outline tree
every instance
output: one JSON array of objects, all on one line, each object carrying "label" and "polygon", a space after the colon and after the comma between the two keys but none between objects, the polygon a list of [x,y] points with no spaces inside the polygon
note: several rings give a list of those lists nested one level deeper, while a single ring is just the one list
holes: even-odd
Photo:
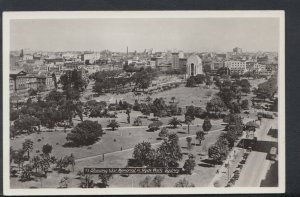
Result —
[{"label": "tree", "polygon": [[183,168],[184,169],[186,173],[191,174],[191,171],[195,169],[194,168],[196,165],[194,157],[195,158],[191,153],[189,156],[189,157],[185,162]]},{"label": "tree", "polygon": [[18,134],[18,129],[14,126],[10,126],[10,137],[13,138]]},{"label": "tree", "polygon": [[241,107],[243,110],[249,110],[249,102],[246,98],[245,100],[242,100]]},{"label": "tree", "polygon": [[25,151],[23,149],[19,149],[19,150],[13,152],[12,155],[14,162],[14,163],[18,164],[19,170],[21,169],[21,165],[22,167],[25,161],[25,159],[24,155]]},{"label": "tree", "polygon": [[248,80],[247,79],[243,79],[239,82],[239,86],[240,85],[242,89],[241,90],[242,92],[248,94],[250,92],[250,88],[251,86]]},{"label": "tree", "polygon": [[195,80],[196,84],[203,84],[206,80],[206,76],[202,74],[199,74],[195,76]]},{"label": "tree", "polygon": [[220,147],[216,145],[211,145],[213,146],[209,147],[208,152],[209,157],[218,162],[220,162],[222,157],[221,154]]},{"label": "tree", "polygon": [[141,180],[139,184],[141,187],[151,187],[151,177],[150,176],[146,176],[145,179]]},{"label": "tree", "polygon": [[151,143],[149,142],[144,142],[144,141],[141,143],[137,143],[139,144],[135,145],[133,154],[133,158],[142,166],[147,165],[145,166],[151,165],[154,159],[155,154],[155,150],[151,148]]},{"label": "tree", "polygon": [[187,137],[186,139],[187,143],[187,149],[190,151],[192,147],[191,143],[192,139],[191,137]]},{"label": "tree", "polygon": [[92,176],[88,174],[85,174],[80,171],[79,171],[78,175],[80,176],[80,187],[83,188],[94,188],[95,184],[93,180],[92,181]]},{"label": "tree", "polygon": [[133,125],[136,126],[141,126],[142,124],[142,122],[140,118],[138,116],[134,121]]},{"label": "tree", "polygon": [[37,173],[37,171],[40,167],[41,158],[37,155],[35,156],[31,159],[31,162],[33,167],[36,171]]},{"label": "tree", "polygon": [[36,96],[37,95],[37,91],[31,88],[28,90],[29,96]]},{"label": "tree", "polygon": [[277,75],[272,75],[269,79],[269,80],[265,82],[258,85],[258,90],[257,88],[256,94],[258,98],[261,98],[265,100],[267,98],[272,98],[275,94],[276,93],[278,88],[277,85]]},{"label": "tree", "polygon": [[219,137],[220,140],[226,139],[227,140],[229,144],[228,145],[230,149],[234,146],[235,141],[237,140],[237,136],[236,136],[235,132],[229,131],[226,132],[221,134]]},{"label": "tree", "polygon": [[45,84],[41,84],[37,87],[37,91],[40,92],[44,92],[46,89],[46,85]]},{"label": "tree", "polygon": [[19,117],[19,112],[20,114],[19,110],[10,109],[10,121],[14,121],[18,119]]},{"label": "tree", "polygon": [[117,128],[121,127],[120,126],[119,123],[115,120],[111,120],[110,122],[109,120],[107,127],[111,128],[113,131]]},{"label": "tree", "polygon": [[190,119],[194,120],[195,118],[195,111],[196,111],[194,106],[192,104],[191,106],[187,106],[186,109],[185,117],[186,119],[188,115]]},{"label": "tree", "polygon": [[235,133],[238,137],[241,136],[242,136],[243,132],[243,126],[244,128],[243,123],[241,117],[237,114],[229,114],[229,115],[225,117],[223,121],[228,123],[227,130],[229,130]]},{"label": "tree", "polygon": [[168,131],[166,127],[163,127],[159,133],[159,135],[158,133],[159,137],[164,139],[165,138],[168,136]]},{"label": "tree", "polygon": [[68,188],[68,186],[70,182],[70,178],[66,176],[65,176],[63,177],[62,177],[59,183],[59,188]]},{"label": "tree", "polygon": [[141,180],[139,184],[142,187],[161,187],[161,184],[164,179],[164,177],[159,175],[156,175],[151,181],[151,177],[150,176],[146,176],[145,179]]},{"label": "tree", "polygon": [[240,79],[240,77],[239,73],[235,72],[234,72],[231,74],[231,78],[234,79]]},{"label": "tree", "polygon": [[151,83],[152,79],[152,78],[146,70],[142,70],[144,71],[136,72],[133,76],[133,78],[135,82],[136,87],[142,89],[143,91],[149,87]]},{"label": "tree", "polygon": [[57,81],[55,73],[53,72],[51,76],[52,76],[52,78],[54,85],[55,89],[59,88],[57,86]]},{"label": "tree", "polygon": [[199,142],[199,145],[201,145],[202,140],[206,139],[205,138],[204,135],[206,134],[202,131],[197,131],[196,134],[196,138]]},{"label": "tree", "polygon": [[214,112],[215,114],[218,113],[218,117],[220,117],[220,113],[226,109],[226,105],[225,104],[220,97],[217,96],[217,97],[212,98],[207,104],[206,109],[208,113]]},{"label": "tree", "polygon": [[209,118],[207,116],[204,120],[202,127],[205,133],[206,132],[207,132],[211,129],[212,125]]},{"label": "tree", "polygon": [[14,122],[15,127],[19,130],[23,131],[27,131],[28,135],[29,134],[33,131],[33,127],[35,126],[39,126],[40,124],[40,120],[38,118],[30,116],[31,115],[21,115],[19,119]]},{"label": "tree", "polygon": [[43,145],[42,150],[43,153],[47,155],[49,155],[52,151],[52,146],[51,145],[47,143],[48,144]]},{"label": "tree", "polygon": [[86,120],[81,123],[77,124],[75,128],[71,130],[71,133],[68,133],[66,139],[68,140],[66,141],[71,141],[73,144],[78,146],[81,145],[90,145],[97,141],[102,135],[103,133],[102,126],[96,121],[92,121]]},{"label": "tree", "polygon": [[26,139],[23,143],[22,145],[24,152],[27,152],[27,157],[29,160],[30,156],[30,153],[33,149],[33,141],[29,139]]},{"label": "tree", "polygon": [[240,109],[241,111],[240,107],[241,108],[239,104],[237,102],[233,102],[233,104],[232,102],[230,107],[231,109],[231,113],[241,113]]},{"label": "tree", "polygon": [[20,179],[23,183],[23,181],[27,181],[31,180],[32,177],[31,177],[33,173],[32,171],[33,169],[32,165],[28,164],[26,164],[22,169]]},{"label": "tree", "polygon": [[107,174],[101,173],[103,174],[99,174],[98,178],[100,179],[104,187],[110,186],[108,184],[109,180],[113,178],[113,175],[111,174]]},{"label": "tree", "polygon": [[172,98],[171,96],[172,103],[175,103],[176,97],[174,95]]},{"label": "tree", "polygon": [[162,182],[164,179],[164,177],[160,175],[156,175],[153,179],[151,183],[149,184],[153,187],[161,187]]},{"label": "tree", "polygon": [[53,90],[51,91],[47,94],[45,98],[46,102],[56,101],[54,102],[59,103],[64,97],[63,93],[56,90]]},{"label": "tree", "polygon": [[180,145],[179,147],[178,140],[179,140],[177,134],[173,133],[170,133],[167,140],[166,138],[157,150],[157,156],[156,161],[158,162],[158,166],[165,167],[174,166],[178,166],[178,160],[179,162],[182,158],[182,155]]},{"label": "tree", "polygon": [[192,183],[188,183],[190,182],[188,181],[184,178],[182,179],[180,179],[175,185],[175,187],[194,187],[196,186]]},{"label": "tree", "polygon": [[190,76],[187,80],[186,85],[186,87],[195,87],[196,85],[196,81],[194,76]]},{"label": "tree", "polygon": [[[65,169],[70,165],[74,166],[75,165],[75,161],[73,157],[72,159],[72,155],[70,156],[65,156],[56,161],[56,166],[57,166],[59,171],[57,172],[65,172],[68,170]],[[68,171],[69,172],[69,169]]]},{"label": "tree", "polygon": [[169,125],[172,125],[174,127],[172,128],[177,128],[178,125],[181,125],[180,121],[175,117],[174,117],[169,121]]},{"label": "tree", "polygon": [[155,131],[160,129],[158,128],[164,124],[160,121],[155,121],[153,122],[148,125],[148,127],[150,131]]}]

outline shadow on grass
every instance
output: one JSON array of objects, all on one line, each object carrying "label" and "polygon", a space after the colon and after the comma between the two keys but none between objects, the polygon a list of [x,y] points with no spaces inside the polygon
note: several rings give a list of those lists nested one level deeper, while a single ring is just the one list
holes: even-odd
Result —
[{"label": "shadow on grass", "polygon": [[106,188],[107,186],[105,184],[101,183],[96,183],[95,186],[99,188]]},{"label": "shadow on grass", "polygon": [[177,133],[182,134],[186,134],[188,132],[178,131],[177,132]]},{"label": "shadow on grass", "polygon": [[214,165],[219,165],[223,163],[221,162],[219,162],[212,159],[205,159],[201,160],[202,162],[207,164]]},{"label": "shadow on grass", "polygon": [[199,166],[209,168],[214,167],[214,165],[203,163],[197,165]]}]

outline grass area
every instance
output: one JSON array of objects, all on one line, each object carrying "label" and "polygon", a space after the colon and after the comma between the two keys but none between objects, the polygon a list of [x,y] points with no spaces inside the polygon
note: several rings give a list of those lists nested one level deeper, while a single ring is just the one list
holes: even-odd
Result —
[{"label": "grass area", "polygon": [[[127,163],[128,158],[131,158],[133,149],[124,150],[122,151],[115,152],[105,155],[105,161],[101,162],[102,156],[92,158],[76,162],[75,173],[65,174],[59,174],[56,172],[49,173],[48,178],[42,180],[42,187],[54,188],[59,186],[58,185],[59,180],[64,176],[68,176],[71,180],[69,187],[78,187],[80,181],[76,177],[76,173],[86,167],[125,167]],[[185,178],[197,186],[206,186],[214,176],[218,166],[212,166],[208,167],[204,165],[201,165],[206,158],[206,156],[200,156],[206,152],[209,146],[214,143],[222,131],[212,131],[206,135],[206,139],[203,141],[201,146],[193,146],[193,149],[189,152],[196,156],[196,166],[192,175],[181,175],[178,177],[171,177],[164,175],[165,179],[163,182],[163,187],[172,187],[180,179]],[[133,145],[144,140],[152,143],[156,143],[154,147],[158,146],[161,141],[156,139],[158,132],[145,132],[145,131],[129,136],[127,130],[123,130],[122,141],[120,136],[120,141],[117,141],[118,146],[110,146],[113,142],[105,138],[98,144],[93,145],[92,151],[97,154],[101,154],[107,146],[110,148],[115,147],[117,151],[119,145],[125,142],[130,141]],[[113,179],[110,182],[110,187],[132,187],[139,187],[139,181],[143,179],[148,175],[131,175],[128,177],[123,177],[119,175],[114,175]],[[17,178],[11,178],[11,186],[14,188],[18,188],[41,187],[41,183],[40,179],[26,182],[19,182]],[[180,138],[179,142],[184,156],[179,166],[182,167],[189,151],[186,148],[186,141],[185,136],[192,135],[197,131],[197,126],[191,129],[190,134],[184,133],[178,133]],[[53,152],[57,154],[62,154],[66,149],[58,146],[54,148]],[[85,152],[85,148],[79,148],[80,151],[73,149],[75,156],[76,157]],[[43,133],[40,135],[47,135],[45,134],[56,136],[57,133],[53,132],[54,133]],[[115,132],[105,135],[108,137],[118,133],[118,131],[113,131]],[[211,129],[213,130],[220,128],[215,126]],[[97,181],[97,175],[93,176]],[[179,131],[174,128],[174,132]],[[34,147],[37,147],[37,143],[35,143]],[[148,139],[144,137],[148,135]],[[193,137],[193,144],[195,137]]]},{"label": "grass area", "polygon": [[[94,144],[89,146],[75,147],[62,147],[67,142],[66,137],[68,132],[64,133],[63,131],[43,132],[39,134],[34,133],[30,135],[24,136],[20,136],[10,141],[11,145],[13,149],[17,149],[22,148],[22,144],[25,139],[31,139],[34,143],[32,155],[41,153],[37,153],[38,150],[41,151],[44,144],[48,143],[52,145],[53,147],[52,153],[59,158],[72,153],[74,154],[75,158],[81,158],[95,155],[104,153],[108,153],[112,152],[126,149],[134,147],[138,143],[144,141],[148,141],[154,143],[161,141],[157,139],[159,131],[151,132],[147,132],[145,128],[122,128],[114,131],[108,130],[104,130],[105,133],[98,142]],[[183,126],[175,129],[169,129],[169,132],[173,132],[177,133],[179,137],[190,135],[187,132],[187,127]],[[190,125],[190,134],[194,134],[202,127],[194,125]],[[223,127],[217,125],[213,125],[212,130],[218,129]],[[203,120],[198,120],[199,122]]]},{"label": "grass area", "polygon": [[[177,104],[181,107],[184,107],[188,105],[193,105],[203,107],[205,108],[207,101],[210,99],[211,95],[212,95],[218,92],[218,90],[213,88],[208,89],[206,88],[202,85],[198,87],[190,88],[188,88],[183,85],[180,86],[166,91],[165,91],[149,95],[152,99],[159,98],[161,97],[165,99],[166,102],[171,102],[171,98],[174,97],[176,98],[176,102],[180,102]],[[149,96],[147,95],[143,95],[137,96],[133,94],[135,93],[130,92],[129,93],[121,94],[111,94],[109,93],[98,97],[94,97],[93,99],[101,101],[105,101],[108,103],[115,103],[117,99],[117,101],[121,100],[125,100],[130,103],[133,104],[135,100],[143,101],[144,100]]]}]

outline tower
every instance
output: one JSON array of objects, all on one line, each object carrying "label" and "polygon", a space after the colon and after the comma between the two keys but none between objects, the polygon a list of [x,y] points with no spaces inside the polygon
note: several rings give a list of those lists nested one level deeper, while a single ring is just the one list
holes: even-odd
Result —
[{"label": "tower", "polygon": [[203,70],[202,61],[198,55],[192,55],[188,57],[187,62],[187,77],[199,75],[197,74],[203,74]]}]

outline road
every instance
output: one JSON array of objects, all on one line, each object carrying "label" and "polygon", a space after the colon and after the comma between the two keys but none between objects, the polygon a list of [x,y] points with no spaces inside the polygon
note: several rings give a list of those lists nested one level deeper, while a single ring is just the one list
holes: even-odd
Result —
[{"label": "road", "polygon": [[[271,163],[271,161],[266,159],[267,153],[268,152],[262,152],[252,151],[249,156],[242,170],[239,178],[235,184],[235,187],[260,187],[260,185],[261,181],[265,178],[266,174],[270,167]],[[267,134],[270,128],[276,128],[275,124],[278,120],[273,120],[263,119],[263,123],[261,127],[256,131],[257,135],[258,141],[275,141],[273,140],[275,139],[271,140],[270,138]]]}]

